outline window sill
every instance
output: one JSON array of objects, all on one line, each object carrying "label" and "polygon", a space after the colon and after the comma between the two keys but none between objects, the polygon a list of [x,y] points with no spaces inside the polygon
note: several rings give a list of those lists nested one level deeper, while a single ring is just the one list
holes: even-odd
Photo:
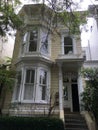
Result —
[{"label": "window sill", "polygon": [[27,103],[38,104],[48,104],[49,102],[43,100],[37,101],[33,102],[35,101],[25,100],[26,101],[22,100],[24,101],[18,101],[14,100],[16,101],[12,101],[12,103],[23,104],[21,103],[25,103],[29,104]]}]

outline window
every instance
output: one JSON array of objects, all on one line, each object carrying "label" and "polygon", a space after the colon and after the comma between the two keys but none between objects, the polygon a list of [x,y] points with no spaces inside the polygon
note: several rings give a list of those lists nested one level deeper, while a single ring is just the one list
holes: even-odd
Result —
[{"label": "window", "polygon": [[24,100],[32,100],[33,99],[34,89],[35,73],[35,70],[31,69],[32,70],[29,69],[27,70],[26,71],[25,81],[24,88]]},{"label": "window", "polygon": [[45,100],[46,95],[47,83],[47,72],[45,70],[41,69],[40,72],[39,84],[41,88],[41,99],[44,100]]},{"label": "window", "polygon": [[25,51],[27,46],[27,52],[36,52],[37,51],[38,43],[38,30],[37,29],[33,29],[33,30],[25,33],[23,37],[22,50],[21,48],[22,55]]},{"label": "window", "polygon": [[30,32],[29,41],[29,52],[37,51],[37,43],[38,35],[38,31],[36,30],[34,30]]},{"label": "window", "polygon": [[41,52],[45,54],[47,54],[49,51],[48,38],[48,34],[43,33],[42,35],[43,35],[41,39]]},{"label": "window", "polygon": [[[45,68],[45,70],[43,67],[39,67],[35,68],[36,67],[31,68],[28,67],[24,68],[26,67],[22,68],[22,70],[23,72],[19,72],[17,76],[17,85],[16,85],[17,87],[15,89],[14,98],[13,102],[14,100],[17,101],[25,102],[30,103],[28,102],[32,103],[35,102],[40,103],[38,102],[43,102],[43,103],[48,101],[48,97],[49,95],[48,90],[49,92],[49,73],[48,69]],[[22,73],[22,75],[20,74]],[[48,93],[48,95],[46,94]]]},{"label": "window", "polygon": [[64,54],[71,54],[73,51],[73,47],[72,38],[68,37],[64,37]]}]

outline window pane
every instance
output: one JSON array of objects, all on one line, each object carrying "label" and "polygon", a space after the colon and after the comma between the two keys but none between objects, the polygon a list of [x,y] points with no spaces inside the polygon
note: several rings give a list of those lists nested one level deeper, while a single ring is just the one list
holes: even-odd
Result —
[{"label": "window pane", "polygon": [[29,83],[30,81],[30,70],[27,70],[26,73],[26,83]]},{"label": "window pane", "polygon": [[69,37],[64,37],[64,45],[72,45],[72,39]]},{"label": "window pane", "polygon": [[47,80],[47,72],[43,70],[40,70],[40,84],[46,84]]},{"label": "window pane", "polygon": [[29,51],[36,51],[37,49],[37,45],[38,33],[36,30],[30,32],[29,47]]},{"label": "window pane", "polygon": [[42,100],[45,100],[46,92],[46,86],[42,86]]},{"label": "window pane", "polygon": [[24,95],[24,100],[32,100],[33,98],[33,93],[34,85],[32,84],[25,84]]},{"label": "window pane", "polygon": [[65,46],[64,49],[64,54],[68,54],[72,53],[72,47],[69,47]]},{"label": "window pane", "polygon": [[29,69],[27,70],[26,71],[26,77],[24,89],[24,100],[32,100],[33,98],[34,84],[35,74],[35,70]]},{"label": "window pane", "polygon": [[48,52],[48,36],[47,35],[49,34],[45,33],[42,33],[42,37],[41,42],[42,46],[41,44],[41,52],[47,54]]},{"label": "window pane", "polygon": [[31,76],[30,83],[34,83],[35,74],[35,70],[31,70]]},{"label": "window pane", "polygon": [[37,42],[35,41],[30,41],[29,50],[30,52],[38,50],[37,49]]},{"label": "window pane", "polygon": [[35,71],[36,70],[27,70],[26,73],[26,83],[34,83]]},{"label": "window pane", "polygon": [[64,54],[71,54],[73,52],[73,48],[72,39],[69,37],[64,37]]},{"label": "window pane", "polygon": [[40,83],[39,84],[41,88],[41,100],[45,100],[46,95],[47,83],[47,71],[46,71],[42,69],[40,71]]}]

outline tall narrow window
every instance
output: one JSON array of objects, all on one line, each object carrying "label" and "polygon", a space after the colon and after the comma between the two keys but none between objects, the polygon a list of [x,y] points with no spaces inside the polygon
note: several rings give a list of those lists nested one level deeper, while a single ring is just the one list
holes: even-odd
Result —
[{"label": "tall narrow window", "polygon": [[16,76],[17,80],[15,92],[15,100],[18,100],[19,96],[20,89],[21,81],[21,72],[20,70],[17,74],[17,78]]},{"label": "tall narrow window", "polygon": [[31,69],[29,69],[27,70],[26,71],[25,83],[24,86],[25,86],[24,89],[24,100],[32,100],[34,95],[33,96],[34,92],[34,88],[35,74],[35,70]]},{"label": "tall narrow window", "polygon": [[27,42],[28,36],[28,32],[26,32],[23,37],[22,47],[21,50],[21,54],[25,53]]},{"label": "tall narrow window", "polygon": [[49,52],[48,37],[47,31],[46,33],[42,33],[41,44],[41,52],[45,54],[48,54]]},{"label": "tall narrow window", "polygon": [[64,37],[64,54],[71,54],[73,51],[73,47],[72,38],[68,37]]},{"label": "tall narrow window", "polygon": [[47,71],[46,71],[42,69],[40,71],[40,75],[39,84],[41,88],[41,100],[45,100],[47,95],[46,96],[47,92],[46,94],[47,89],[46,91],[47,87]]},{"label": "tall narrow window", "polygon": [[36,30],[32,30],[34,31],[30,31],[29,44],[29,52],[37,51],[37,43],[38,35],[38,31]]}]

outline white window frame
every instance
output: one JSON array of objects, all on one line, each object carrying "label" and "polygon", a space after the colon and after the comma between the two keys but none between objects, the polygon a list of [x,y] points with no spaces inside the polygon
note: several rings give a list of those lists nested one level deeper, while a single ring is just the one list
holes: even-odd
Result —
[{"label": "white window frame", "polygon": [[72,45],[73,47],[72,54],[76,53],[75,52],[75,42],[74,37],[70,35],[66,35],[62,34],[61,41],[62,45],[61,54],[66,55],[68,55],[64,53],[64,37],[70,37],[72,40]]},{"label": "white window frame", "polygon": [[[28,31],[27,42],[27,48],[26,49],[28,50],[25,50],[29,53],[33,53],[38,52],[39,48],[39,42],[37,37],[37,44],[36,51],[29,51],[30,42],[29,44],[30,40],[30,33],[35,29],[30,30]],[[37,30],[37,34],[39,38],[39,32],[38,28],[34,30]]]},{"label": "white window frame", "polygon": [[[22,96],[22,100],[23,102],[27,102],[31,101],[34,102],[34,100],[35,92],[34,94],[36,87],[36,68],[34,67],[28,67],[30,68],[25,68],[24,72],[24,76],[23,87]],[[26,76],[27,70],[34,70],[35,71],[34,78],[34,84],[31,85],[33,85],[33,89],[34,89],[32,94],[33,96],[33,98],[29,100],[28,99],[24,99],[25,88],[26,82]]]}]

